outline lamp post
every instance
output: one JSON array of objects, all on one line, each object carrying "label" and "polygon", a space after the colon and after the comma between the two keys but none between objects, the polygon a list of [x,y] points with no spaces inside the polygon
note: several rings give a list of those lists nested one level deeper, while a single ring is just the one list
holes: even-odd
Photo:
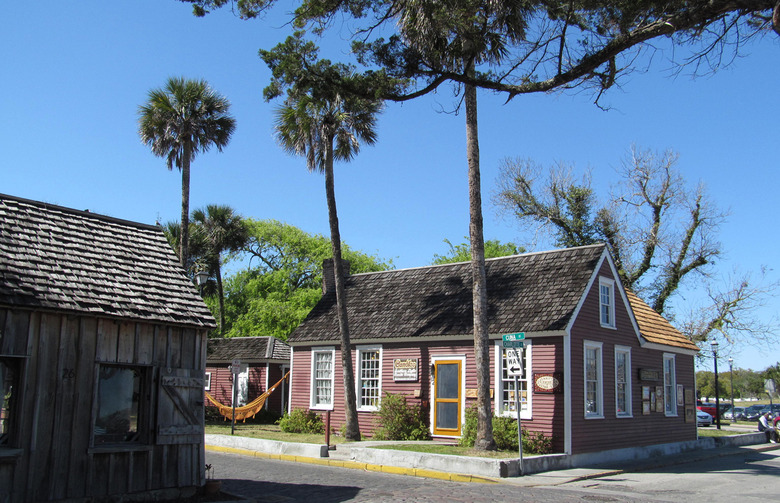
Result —
[{"label": "lamp post", "polygon": [[714,340],[711,344],[713,353],[714,365],[715,389],[716,411],[717,429],[721,430],[720,413],[719,401],[718,378],[717,357],[718,342]]},{"label": "lamp post", "polygon": [[209,274],[206,270],[202,270],[195,273],[195,281],[199,288],[199,292],[201,297],[203,296],[203,292],[204,286],[208,280]]},{"label": "lamp post", "polygon": [[729,356],[728,360],[730,372],[731,399],[732,420],[732,424],[736,423],[736,417],[734,397],[733,378],[733,358]]}]

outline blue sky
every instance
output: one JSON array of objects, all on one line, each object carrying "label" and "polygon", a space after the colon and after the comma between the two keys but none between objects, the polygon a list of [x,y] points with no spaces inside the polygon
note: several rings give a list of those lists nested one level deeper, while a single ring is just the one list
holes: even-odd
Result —
[{"label": "blue sky", "polygon": [[[147,223],[178,220],[180,213],[180,174],[166,170],[164,160],[153,156],[137,136],[137,110],[151,88],[162,86],[170,75],[205,79],[230,100],[238,129],[225,151],[198,156],[192,167],[191,208],[227,203],[246,217],[279,219],[313,233],[328,234],[323,176],[307,172],[304,161],[284,154],[272,137],[273,104],[264,103],[261,92],[270,74],[257,55],[258,48],[270,48],[288,34],[281,18],[242,22],[225,10],[198,19],[191,15],[191,6],[171,0],[132,0],[65,2],[44,0],[31,7],[27,2],[6,2],[0,20],[3,73],[0,83],[0,152],[0,192]],[[648,73],[634,73],[606,96],[609,112],[597,109],[588,93],[521,96],[506,105],[502,97],[480,93],[479,126],[486,238],[527,245],[529,241],[512,219],[499,214],[491,202],[501,158],[528,157],[546,166],[561,161],[592,170],[595,185],[604,189],[616,179],[616,169],[632,144],[655,150],[673,149],[680,153],[679,169],[691,183],[704,182],[714,202],[731,213],[719,236],[725,253],[715,277],[724,278],[735,269],[755,272],[763,265],[775,267],[780,246],[777,153],[780,107],[775,95],[780,76],[780,42],[772,34],[745,47],[745,56],[712,76],[693,79],[684,74],[672,78],[667,53],[657,53]],[[336,187],[342,239],[352,247],[389,259],[399,268],[421,266],[447,251],[444,239],[460,243],[468,233],[464,115],[447,114],[455,101],[450,88],[443,88],[435,95],[387,108],[379,120],[379,144],[363,150],[351,163],[336,166]],[[736,367],[761,369],[780,360],[777,350],[748,348],[734,354]],[[761,314],[766,318],[777,314],[780,303],[772,298]],[[540,242],[536,249],[550,249],[552,244]]]}]

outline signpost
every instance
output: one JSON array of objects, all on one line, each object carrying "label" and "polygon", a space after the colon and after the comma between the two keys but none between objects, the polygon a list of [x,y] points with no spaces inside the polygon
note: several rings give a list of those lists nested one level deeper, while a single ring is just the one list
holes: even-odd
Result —
[{"label": "signpost", "polygon": [[524,346],[525,332],[515,333],[502,335],[502,347],[506,349],[507,363],[507,376],[514,377],[515,401],[515,409],[517,416],[519,453],[519,470],[521,477],[523,474],[523,452],[521,422],[521,407],[519,377],[521,377],[523,372],[521,353]]},{"label": "signpost", "polygon": [[237,385],[238,376],[241,371],[241,363],[240,359],[233,359],[231,366],[231,372],[233,375],[232,398],[232,414],[231,435],[234,435],[235,423],[235,415],[237,392]]}]

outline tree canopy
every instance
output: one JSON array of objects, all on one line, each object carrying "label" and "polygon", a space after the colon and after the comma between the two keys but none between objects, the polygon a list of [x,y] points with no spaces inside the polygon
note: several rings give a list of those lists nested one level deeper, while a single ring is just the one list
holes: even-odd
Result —
[{"label": "tree canopy", "polygon": [[[449,246],[449,250],[445,255],[434,254],[432,264],[437,265],[461,262],[467,262],[471,260],[471,248],[468,240],[460,244],[454,245],[446,239],[443,241]],[[498,240],[486,240],[484,246],[484,252],[485,258],[495,258],[523,253],[525,249],[510,242],[503,243]]]}]

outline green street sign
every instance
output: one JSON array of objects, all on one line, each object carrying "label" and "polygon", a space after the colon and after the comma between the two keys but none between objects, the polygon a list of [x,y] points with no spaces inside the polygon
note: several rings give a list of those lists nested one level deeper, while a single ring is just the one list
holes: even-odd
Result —
[{"label": "green street sign", "polygon": [[524,345],[523,341],[519,340],[518,341],[512,340],[503,340],[502,343],[502,347],[505,348],[522,348],[525,346]]},{"label": "green street sign", "polygon": [[502,335],[502,340],[505,341],[517,341],[524,340],[525,338],[525,333],[523,332],[518,332],[520,333],[516,333],[506,334]]}]

